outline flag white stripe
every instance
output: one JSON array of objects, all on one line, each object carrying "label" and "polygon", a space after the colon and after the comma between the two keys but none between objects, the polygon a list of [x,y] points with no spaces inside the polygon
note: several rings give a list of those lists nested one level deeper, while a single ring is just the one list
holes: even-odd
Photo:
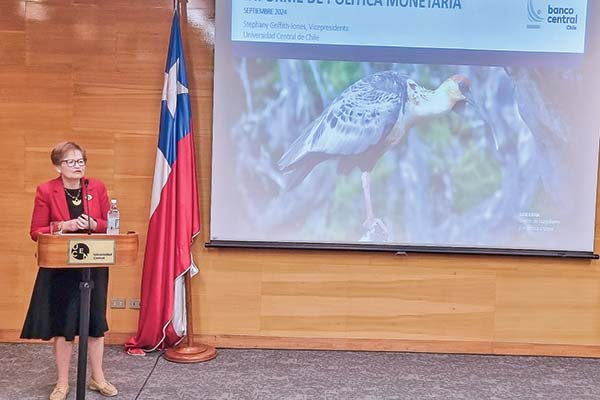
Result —
[{"label": "flag white stripe", "polygon": [[171,167],[161,151],[158,148],[156,157],[153,182],[152,195],[150,211],[150,219],[159,204],[162,190],[166,183],[171,172]]}]

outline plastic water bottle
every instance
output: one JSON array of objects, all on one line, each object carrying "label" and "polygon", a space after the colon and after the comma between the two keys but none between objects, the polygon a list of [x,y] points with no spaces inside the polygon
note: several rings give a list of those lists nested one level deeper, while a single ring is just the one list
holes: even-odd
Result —
[{"label": "plastic water bottle", "polygon": [[120,217],[120,213],[117,207],[117,200],[112,198],[110,208],[107,214],[107,229],[106,233],[112,235],[120,234],[119,233]]}]

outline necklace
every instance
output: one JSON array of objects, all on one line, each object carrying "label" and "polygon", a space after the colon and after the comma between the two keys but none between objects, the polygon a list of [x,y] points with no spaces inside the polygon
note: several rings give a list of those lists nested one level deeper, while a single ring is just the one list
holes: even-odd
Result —
[{"label": "necklace", "polygon": [[81,197],[81,189],[77,189],[77,193],[74,197],[68,190],[69,189],[64,188],[64,190],[66,194],[71,200],[70,200],[73,205],[75,206],[79,206],[81,203],[82,202]]}]

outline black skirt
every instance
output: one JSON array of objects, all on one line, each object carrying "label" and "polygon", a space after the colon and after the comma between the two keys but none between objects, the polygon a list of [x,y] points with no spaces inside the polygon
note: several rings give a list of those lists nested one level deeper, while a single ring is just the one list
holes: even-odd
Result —
[{"label": "black skirt", "polygon": [[[21,335],[21,339],[39,339],[48,340],[54,337],[65,337],[67,341],[72,341],[79,333],[80,290],[79,285],[82,279],[82,269],[65,268],[61,269],[39,268],[26,318]],[[108,328],[106,317],[108,274],[108,267],[91,268],[91,278],[94,284],[91,294],[89,336],[94,337],[103,337]]]}]

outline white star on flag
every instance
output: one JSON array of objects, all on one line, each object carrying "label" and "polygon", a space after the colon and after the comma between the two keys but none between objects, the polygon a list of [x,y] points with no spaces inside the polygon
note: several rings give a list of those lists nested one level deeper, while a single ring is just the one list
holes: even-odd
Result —
[{"label": "white star on flag", "polygon": [[177,78],[178,73],[179,69],[179,57],[166,74],[165,75],[163,90],[162,95],[162,100],[167,102],[167,108],[174,119],[177,105],[177,95],[180,94],[188,93],[188,88],[183,85]]}]

